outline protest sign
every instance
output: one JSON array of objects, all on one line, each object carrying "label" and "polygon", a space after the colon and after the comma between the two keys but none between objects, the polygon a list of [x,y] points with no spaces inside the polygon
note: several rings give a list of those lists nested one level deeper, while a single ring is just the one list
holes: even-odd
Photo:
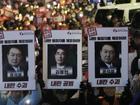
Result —
[{"label": "protest sign", "polygon": [[1,87],[0,89],[3,90],[30,90],[35,89],[35,68],[34,43],[34,35],[33,31],[1,31],[0,34],[0,51],[2,52],[0,55],[0,72],[1,76],[0,77]]},{"label": "protest sign", "polygon": [[92,84],[92,86],[97,87],[116,86],[124,86],[127,84],[128,78],[128,29],[123,27],[124,28],[100,28],[90,27],[93,29],[89,29],[88,40],[88,48],[89,54],[88,52],[89,64],[89,80]]},{"label": "protest sign", "polygon": [[81,81],[82,75],[82,63],[81,65],[82,55],[81,53],[82,49],[82,32],[79,30],[46,30],[45,29],[43,43],[44,41],[43,48],[43,76],[45,83],[45,88],[52,89],[75,89],[79,88],[79,85]]}]

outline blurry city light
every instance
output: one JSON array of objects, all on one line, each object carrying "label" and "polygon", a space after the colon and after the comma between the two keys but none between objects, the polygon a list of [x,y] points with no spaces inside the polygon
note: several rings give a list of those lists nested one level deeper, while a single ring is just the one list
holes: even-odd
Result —
[{"label": "blurry city light", "polygon": [[12,8],[11,5],[7,5],[6,7],[10,9]]},{"label": "blurry city light", "polygon": [[19,14],[19,20],[21,21],[23,17],[22,14]]},{"label": "blurry city light", "polygon": [[51,6],[48,2],[47,7],[47,8],[51,8]]},{"label": "blurry city light", "polygon": [[53,5],[57,5],[57,2],[55,1],[53,1]]},{"label": "blurry city light", "polygon": [[80,12],[79,15],[79,17],[83,17],[83,12]]},{"label": "blurry city light", "polygon": [[29,99],[28,98],[25,102],[26,105],[31,105],[31,100]]},{"label": "blurry city light", "polygon": [[61,26],[62,24],[60,21],[59,25]]}]

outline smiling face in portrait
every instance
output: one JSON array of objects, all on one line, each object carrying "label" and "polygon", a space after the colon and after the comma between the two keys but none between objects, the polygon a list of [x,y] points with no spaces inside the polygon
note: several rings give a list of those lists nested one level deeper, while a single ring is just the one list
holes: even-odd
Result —
[{"label": "smiling face in portrait", "polygon": [[11,48],[9,51],[8,56],[7,54],[8,62],[9,64],[13,66],[17,66],[21,63],[22,57],[22,52],[17,48]]},{"label": "smiling face in portrait", "polygon": [[100,52],[101,60],[106,63],[109,64],[113,61],[115,55],[115,51],[113,47],[110,45],[104,45],[101,50]]},{"label": "smiling face in portrait", "polygon": [[59,50],[58,48],[55,54],[55,59],[57,64],[62,65],[64,64],[65,56],[65,51],[63,49],[59,48]]}]

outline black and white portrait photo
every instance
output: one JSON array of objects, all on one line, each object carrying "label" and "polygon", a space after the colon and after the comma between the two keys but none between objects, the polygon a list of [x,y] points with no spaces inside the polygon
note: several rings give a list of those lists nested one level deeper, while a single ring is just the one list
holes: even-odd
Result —
[{"label": "black and white portrait photo", "polygon": [[120,72],[121,64],[121,58],[119,56],[121,53],[121,42],[95,42],[95,52],[96,50],[95,55],[95,78],[120,78],[121,76],[121,70]]},{"label": "black and white portrait photo", "polygon": [[2,56],[3,72],[3,81],[7,82],[10,81],[28,81],[28,61],[27,63],[26,59],[28,56],[28,46],[25,44],[21,44],[23,45],[2,45]]},{"label": "black and white portrait photo", "polygon": [[48,78],[51,79],[75,79],[77,76],[77,45],[75,44],[49,44],[48,47]]}]

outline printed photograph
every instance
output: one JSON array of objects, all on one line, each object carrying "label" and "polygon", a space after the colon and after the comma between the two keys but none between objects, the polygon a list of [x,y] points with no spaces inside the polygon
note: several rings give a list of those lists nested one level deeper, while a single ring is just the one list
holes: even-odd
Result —
[{"label": "printed photograph", "polygon": [[26,61],[26,59],[28,56],[28,47],[25,43],[23,46],[23,44],[21,45],[2,45],[2,56],[3,72],[3,81],[6,82],[11,81],[13,82],[16,81],[14,82],[19,81],[28,81],[28,61]]},{"label": "printed photograph", "polygon": [[49,44],[48,47],[48,79],[76,79],[77,75],[77,63],[78,65],[77,60],[77,44]]},{"label": "printed photograph", "polygon": [[120,59],[121,51],[121,41],[119,42],[95,42],[95,78],[120,78],[121,76],[121,70],[120,72],[121,66],[121,57]]}]

